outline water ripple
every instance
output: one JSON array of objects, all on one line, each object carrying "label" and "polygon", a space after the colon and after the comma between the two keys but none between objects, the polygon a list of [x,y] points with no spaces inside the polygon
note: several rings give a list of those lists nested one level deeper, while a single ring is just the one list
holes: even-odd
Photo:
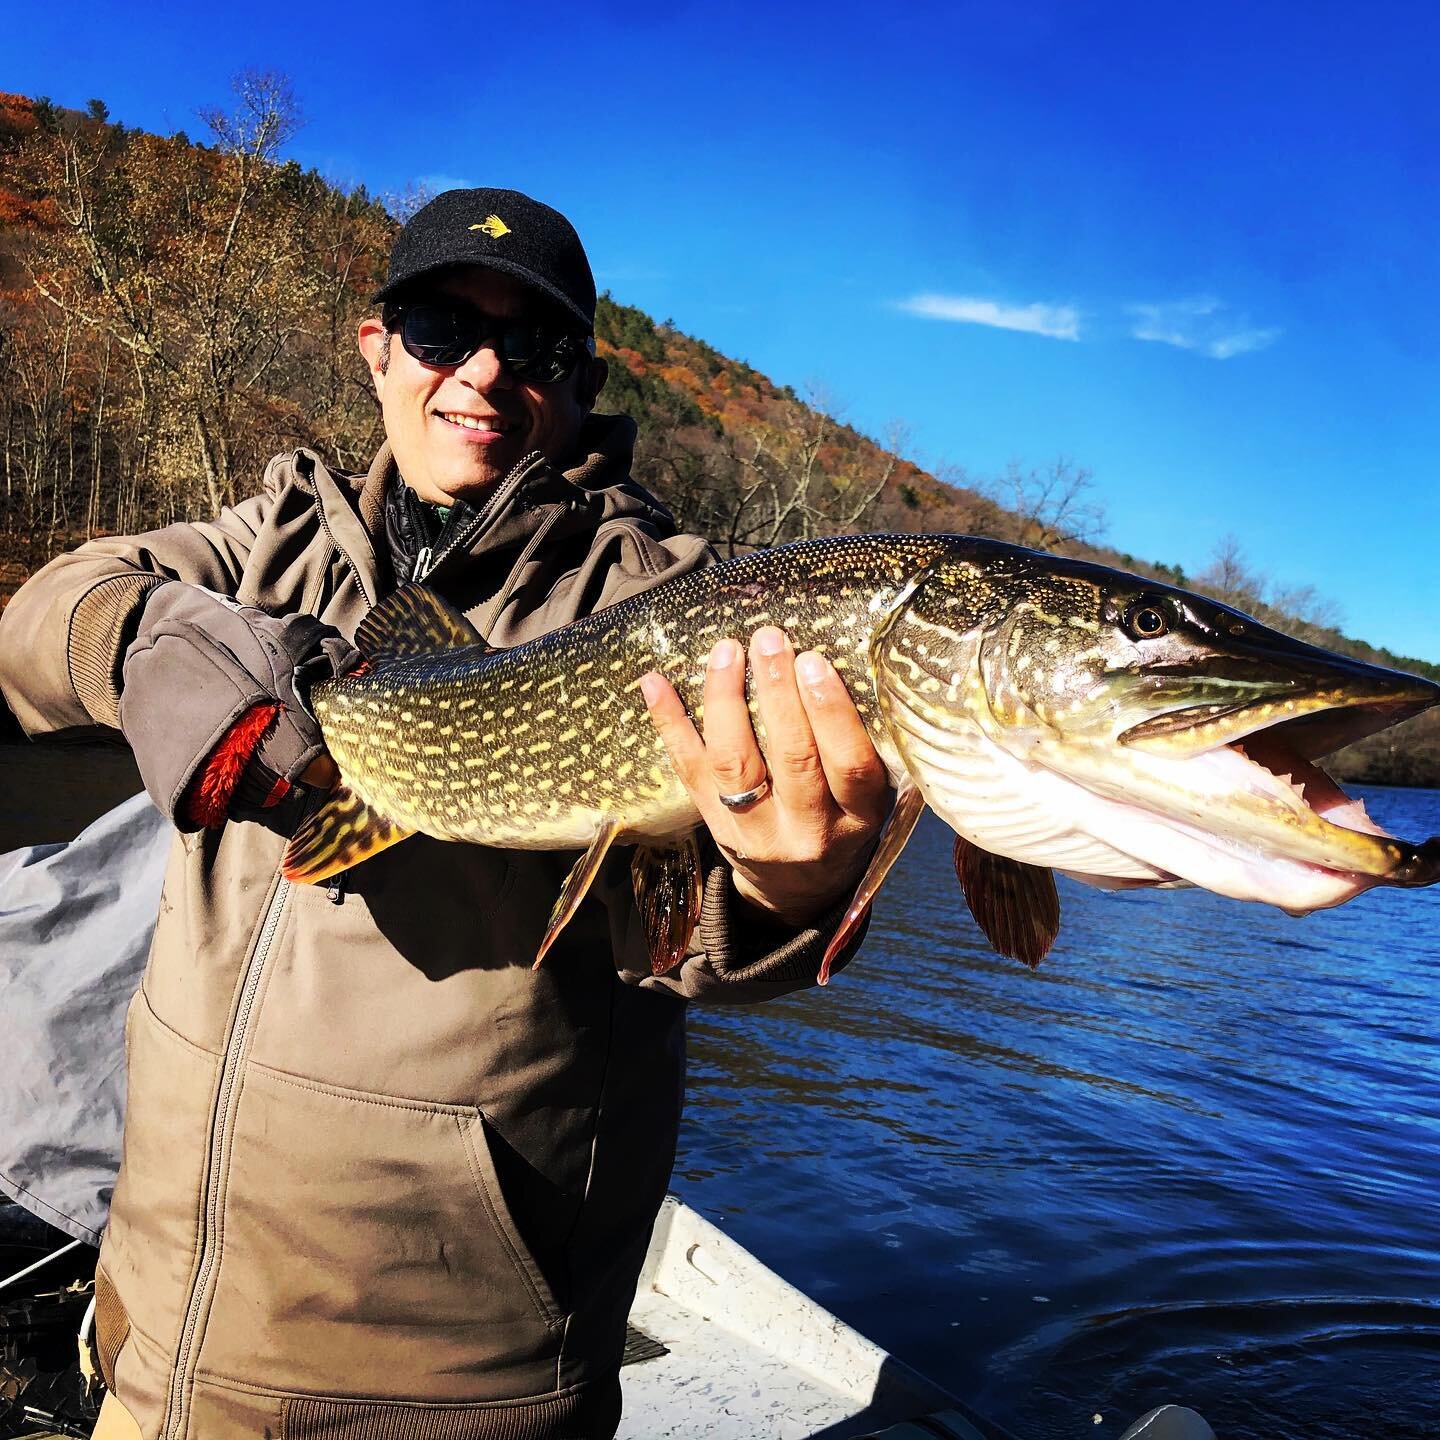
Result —
[{"label": "water ripple", "polygon": [[[1148,1406],[1173,1398],[1198,1407],[1228,1440],[1435,1435],[1440,1277],[1440,1057],[1429,1025],[1440,996],[1440,891],[1378,891],[1304,920],[1199,892],[1102,894],[1062,881],[1062,934],[1038,975],[990,953],[965,913],[950,871],[947,832],[927,818],[879,903],[866,949],[832,987],[749,1012],[692,1012],[690,1099],[677,1185],[788,1276],[909,1361],[945,1380],[1030,1440],[1115,1435]],[[1365,791],[1370,813],[1401,835],[1440,832],[1440,791]]]}]

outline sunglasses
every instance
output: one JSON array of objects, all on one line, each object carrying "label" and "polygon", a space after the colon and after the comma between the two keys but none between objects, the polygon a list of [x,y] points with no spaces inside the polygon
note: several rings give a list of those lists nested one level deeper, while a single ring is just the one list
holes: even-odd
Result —
[{"label": "sunglasses", "polygon": [[581,359],[596,353],[593,339],[572,334],[542,322],[492,317],[460,301],[435,299],[401,303],[386,309],[383,319],[386,327],[399,335],[406,352],[425,365],[451,369],[464,363],[488,343],[492,344],[504,370],[515,378],[539,384],[555,384],[572,374]]}]

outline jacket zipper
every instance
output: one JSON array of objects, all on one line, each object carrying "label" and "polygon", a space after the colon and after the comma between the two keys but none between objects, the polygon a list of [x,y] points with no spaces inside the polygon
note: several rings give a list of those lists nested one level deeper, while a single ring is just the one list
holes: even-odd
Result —
[{"label": "jacket zipper", "polygon": [[[219,1173],[229,1144],[238,1103],[237,1081],[256,994],[291,884],[281,878],[267,906],[260,933],[245,974],[239,1005],[226,1039],[216,1105],[211,1122],[211,1143],[201,1215],[200,1258],[187,1306],[170,1383],[163,1434],[169,1440],[181,1440],[188,1423],[187,1395],[192,1385],[191,1358],[200,1316],[217,1256],[216,1238],[222,1201]],[[438,556],[427,546],[417,558],[415,580],[423,579],[444,559],[462,547],[468,549],[519,488],[537,461],[544,460],[540,452],[532,452],[515,465],[471,522]],[[354,562],[332,533],[317,495],[317,514],[322,528],[336,552],[345,557],[368,604],[374,603]]]},{"label": "jacket zipper", "polygon": [[522,458],[508,473],[477,512],[474,518],[437,552],[422,551],[421,559],[430,556],[423,575],[428,576],[458,551],[470,549],[489,526],[508,505],[511,498],[521,487],[536,465],[545,459],[540,451],[534,451]]},{"label": "jacket zipper", "polygon": [[201,1215],[200,1258],[185,1315],[170,1384],[163,1434],[173,1440],[185,1435],[188,1424],[187,1395],[193,1382],[191,1352],[218,1252],[216,1241],[223,1198],[220,1176],[229,1145],[238,1104],[237,1080],[257,991],[290,888],[290,881],[278,878],[278,885],[272,894],[244,978],[240,1000],[225,1043],[224,1058],[211,1125],[211,1141]]}]

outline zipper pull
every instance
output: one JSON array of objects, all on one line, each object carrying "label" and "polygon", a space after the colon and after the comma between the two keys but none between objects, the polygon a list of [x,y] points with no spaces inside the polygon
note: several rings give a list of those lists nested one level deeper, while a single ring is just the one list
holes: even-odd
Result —
[{"label": "zipper pull", "polygon": [[432,547],[426,545],[420,551],[416,559],[411,578],[412,582],[418,583],[426,577],[432,567],[434,556]]},{"label": "zipper pull", "polygon": [[344,896],[345,881],[348,871],[339,871],[331,880],[326,888],[327,899],[333,904],[338,905],[343,904]]}]

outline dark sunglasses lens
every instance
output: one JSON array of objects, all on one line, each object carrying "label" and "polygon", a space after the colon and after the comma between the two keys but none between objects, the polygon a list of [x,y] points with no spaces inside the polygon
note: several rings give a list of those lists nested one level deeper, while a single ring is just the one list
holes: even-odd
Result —
[{"label": "dark sunglasses lens", "polygon": [[402,342],[409,353],[423,363],[440,366],[460,365],[476,351],[480,342],[478,318],[448,306],[424,303],[409,307],[404,313],[401,330]]},{"label": "dark sunglasses lens", "polygon": [[463,365],[491,337],[506,371],[517,377],[539,384],[555,383],[572,373],[579,358],[583,343],[568,335],[550,330],[544,326],[517,321],[495,322],[467,308],[422,301],[404,310],[400,333],[405,350],[423,363],[442,367]]},{"label": "dark sunglasses lens", "polygon": [[500,338],[502,360],[512,374],[536,383],[547,384],[561,380],[574,369],[576,347],[570,337],[553,333],[537,326],[511,326]]}]

